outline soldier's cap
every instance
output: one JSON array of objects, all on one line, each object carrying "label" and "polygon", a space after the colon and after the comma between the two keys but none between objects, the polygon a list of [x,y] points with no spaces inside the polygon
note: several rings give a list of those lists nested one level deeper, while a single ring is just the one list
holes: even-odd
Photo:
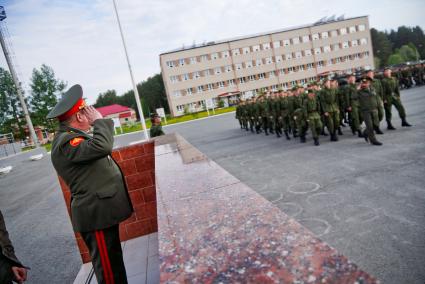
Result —
[{"label": "soldier's cap", "polygon": [[345,75],[347,78],[353,76],[355,76],[355,74],[351,72],[347,72]]},{"label": "soldier's cap", "polygon": [[155,118],[160,116],[156,113],[156,112],[154,113],[150,113],[150,118],[152,119]]},{"label": "soldier's cap", "polygon": [[86,107],[86,103],[82,97],[83,95],[82,87],[77,84],[72,86],[68,91],[64,93],[60,101],[56,105],[49,113],[46,118],[49,119],[57,118],[60,121],[64,121],[70,118],[74,114]]},{"label": "soldier's cap", "polygon": [[292,91],[296,91],[299,87],[300,86],[296,85],[292,87],[291,90]]},{"label": "soldier's cap", "polygon": [[393,70],[389,67],[386,67],[385,66],[384,71],[387,70]]},{"label": "soldier's cap", "polygon": [[367,77],[363,77],[361,80],[362,83],[368,82],[369,81],[370,82],[374,80],[372,79],[371,78],[366,76]]}]

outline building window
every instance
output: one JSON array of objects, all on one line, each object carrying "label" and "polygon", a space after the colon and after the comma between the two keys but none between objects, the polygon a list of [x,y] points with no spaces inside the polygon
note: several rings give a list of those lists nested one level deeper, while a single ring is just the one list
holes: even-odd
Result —
[{"label": "building window", "polygon": [[176,107],[178,112],[183,112],[184,110],[184,106],[182,105],[177,105]]},{"label": "building window", "polygon": [[327,61],[327,66],[333,65],[332,59],[331,59]]},{"label": "building window", "polygon": [[339,61],[341,61],[339,57],[337,58],[335,58],[335,63],[337,64],[341,62]]},{"label": "building window", "polygon": [[321,48],[319,47],[317,48],[315,48],[314,51],[315,54],[320,54],[321,52]]},{"label": "building window", "polygon": [[367,58],[369,57],[369,52],[367,51],[365,52],[364,53],[364,57]]},{"label": "building window", "polygon": [[181,95],[181,91],[174,91],[173,94],[174,97],[180,97]]},{"label": "building window", "polygon": [[316,33],[312,35],[312,39],[313,41],[318,40],[319,40],[319,35],[320,34]]},{"label": "building window", "polygon": [[301,86],[302,85],[306,84],[306,79],[301,79],[300,82]]},{"label": "building window", "polygon": [[203,91],[203,86],[198,86],[197,88],[197,92],[200,93],[204,92]]},{"label": "building window", "polygon": [[259,80],[261,80],[265,78],[265,74],[264,73],[260,73],[259,76]]},{"label": "building window", "polygon": [[224,88],[225,86],[223,81],[220,81],[218,84],[219,89],[220,88]]},{"label": "building window", "polygon": [[358,26],[358,30],[360,31],[364,31],[365,29],[365,25],[363,24],[359,25]]},{"label": "building window", "polygon": [[273,85],[272,87],[272,91],[277,91],[278,87],[277,85]]},{"label": "building window", "polygon": [[252,46],[252,48],[254,52],[260,51],[260,45],[256,45]]},{"label": "building window", "polygon": [[193,78],[196,79],[200,78],[201,76],[199,71],[193,73]]},{"label": "building window", "polygon": [[189,80],[189,74],[183,74],[183,80],[185,81]]},{"label": "building window", "polygon": [[283,89],[287,90],[288,88],[288,83],[286,82],[287,83],[283,83],[281,84]]},{"label": "building window", "polygon": [[303,43],[306,43],[310,41],[310,39],[309,35],[304,35],[302,38]]},{"label": "building window", "polygon": [[362,45],[366,45],[367,43],[367,39],[366,38],[362,38],[361,40],[360,38],[360,44]]},{"label": "building window", "polygon": [[167,61],[166,63],[169,68],[175,67],[174,66],[174,61]]},{"label": "building window", "polygon": [[245,54],[249,54],[250,52],[250,48],[249,47],[245,47],[242,49],[242,53]]},{"label": "building window", "polygon": [[349,33],[355,33],[356,31],[356,27],[354,26],[350,26],[349,29]]},{"label": "building window", "polygon": [[204,76],[206,77],[210,75],[211,75],[210,69],[206,69],[205,71],[204,69]]},{"label": "building window", "polygon": [[256,66],[261,66],[262,64],[262,59],[257,59],[256,62]]},{"label": "building window", "polygon": [[281,42],[279,41],[274,41],[273,44],[273,48],[279,48],[281,46]]},{"label": "building window", "polygon": [[179,81],[178,80],[177,76],[170,76],[170,79],[171,83],[175,83]]},{"label": "building window", "polygon": [[292,43],[295,45],[300,43],[300,41],[299,37],[295,37],[293,38],[292,39]]},{"label": "building window", "polygon": [[354,56],[354,60],[356,60],[360,59],[360,58],[359,54],[355,54]]},{"label": "building window", "polygon": [[244,84],[245,83],[245,79],[246,78],[243,77],[239,78],[239,82],[240,84]]},{"label": "building window", "polygon": [[327,45],[323,47],[324,53],[327,53],[331,51],[331,47],[328,45]]},{"label": "building window", "polygon": [[221,67],[216,67],[215,70],[215,74],[220,74],[221,72]]},{"label": "building window", "polygon": [[275,57],[275,59],[277,63],[282,61],[283,60],[281,55],[279,55]]},{"label": "building window", "polygon": [[280,75],[284,75],[286,73],[284,68],[281,68],[279,71]]},{"label": "building window", "polygon": [[304,50],[304,56],[311,56],[312,54],[311,49],[306,49],[308,50]]},{"label": "building window", "polygon": [[298,69],[298,71],[304,71],[304,65],[300,65]]},{"label": "building window", "polygon": [[349,47],[348,41],[346,41],[342,43],[342,48],[344,49]]},{"label": "building window", "polygon": [[208,56],[206,55],[202,55],[201,58],[201,62],[204,62],[208,60]]},{"label": "building window", "polygon": [[333,46],[333,50],[336,51],[338,51],[340,49],[340,45],[338,44],[334,44]]},{"label": "building window", "polygon": [[227,65],[225,68],[226,73],[227,72],[231,72],[232,70],[232,66],[231,65]]},{"label": "building window", "polygon": [[240,55],[240,50],[238,49],[233,49],[232,51],[232,55],[235,56]]},{"label": "building window", "polygon": [[254,81],[255,80],[255,76],[253,75],[249,75],[248,78],[249,81]]},{"label": "building window", "polygon": [[222,58],[228,58],[229,56],[229,51],[223,51],[221,54]]},{"label": "building window", "polygon": [[245,68],[252,68],[253,66],[253,64],[251,60],[246,62],[245,63]]},{"label": "building window", "polygon": [[187,95],[192,95],[193,94],[192,89],[193,88],[188,88],[186,91]]},{"label": "building window", "polygon": [[328,34],[328,32],[322,32],[321,35],[322,39],[325,39],[329,37]]},{"label": "building window", "polygon": [[185,59],[179,59],[179,64],[180,66],[184,66],[185,64]]},{"label": "building window", "polygon": [[317,66],[318,68],[322,68],[324,66],[324,62],[323,61],[319,61],[318,63],[317,61]]},{"label": "building window", "polygon": [[358,46],[358,41],[356,40],[352,40],[351,42],[351,46],[356,47],[354,46]]},{"label": "building window", "polygon": [[191,57],[190,60],[190,64],[196,64],[197,62],[196,57]]},{"label": "building window", "polygon": [[263,50],[267,50],[270,49],[270,43],[263,43],[262,46],[263,46]]},{"label": "building window", "polygon": [[296,52],[295,53],[295,57],[298,59],[302,57],[302,52],[300,51]]},{"label": "building window", "polygon": [[276,76],[275,71],[270,71],[269,73],[269,77],[275,77]]},{"label": "building window", "polygon": [[289,74],[294,73],[294,67],[288,67],[288,72]]},{"label": "building window", "polygon": [[211,83],[207,84],[207,90],[209,90],[209,91],[213,89],[213,85],[214,84]]},{"label": "building window", "polygon": [[285,47],[290,45],[290,40],[283,40],[283,46],[285,46]]},{"label": "building window", "polygon": [[212,59],[215,60],[219,58],[219,57],[218,53],[212,53],[211,56]]},{"label": "building window", "polygon": [[228,79],[228,85],[230,86],[234,86],[235,82],[234,79],[230,79],[229,81]]},{"label": "building window", "polygon": [[273,63],[272,58],[273,57],[268,57],[264,60],[266,60],[266,64],[270,64]]},{"label": "building window", "polygon": [[345,28],[341,28],[340,31],[340,35],[344,35],[347,34],[347,29]]},{"label": "building window", "polygon": [[285,55],[285,60],[289,60],[292,59],[292,53],[289,53]]},{"label": "building window", "polygon": [[338,34],[337,30],[332,30],[330,33],[331,37],[335,37],[339,35]]},{"label": "building window", "polygon": [[308,70],[313,69],[313,63],[309,63],[308,62],[307,67]]},{"label": "building window", "polygon": [[291,83],[291,87],[295,87],[293,86],[297,85],[297,82],[295,81],[291,81],[290,85]]},{"label": "building window", "polygon": [[240,63],[239,63],[235,64],[236,71],[237,70],[241,70],[242,68],[242,64]]}]

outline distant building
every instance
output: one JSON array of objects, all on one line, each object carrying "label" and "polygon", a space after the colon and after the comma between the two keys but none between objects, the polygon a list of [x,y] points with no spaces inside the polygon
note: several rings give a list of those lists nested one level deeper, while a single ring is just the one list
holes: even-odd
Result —
[{"label": "distant building", "polygon": [[312,24],[265,33],[196,45],[167,52],[160,54],[160,64],[171,115],[176,116],[184,114],[185,110],[192,111],[199,111],[203,109],[206,100],[212,99],[214,104],[218,105],[218,100],[224,100],[224,105],[233,104],[239,95],[243,98],[247,98],[257,94],[260,89],[267,88],[271,90],[286,89],[290,88],[296,84],[305,84],[320,77],[322,73],[333,71],[340,73],[368,67],[374,68],[371,38],[368,17],[362,16],[351,18],[336,17],[326,18]]},{"label": "distant building", "polygon": [[96,108],[102,115],[105,118],[119,118],[121,124],[126,124],[133,123],[137,121],[136,114],[136,112],[131,108],[117,104],[112,105]]}]

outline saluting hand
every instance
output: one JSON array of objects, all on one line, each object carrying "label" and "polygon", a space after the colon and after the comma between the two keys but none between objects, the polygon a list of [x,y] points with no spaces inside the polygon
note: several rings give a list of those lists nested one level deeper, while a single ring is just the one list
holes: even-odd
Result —
[{"label": "saluting hand", "polygon": [[21,267],[12,266],[12,270],[14,277],[14,281],[15,281],[20,284],[27,280],[27,270],[25,268]]},{"label": "saluting hand", "polygon": [[92,106],[87,106],[89,107],[84,108],[83,112],[87,118],[90,125],[93,125],[94,121],[98,119],[102,119],[103,118],[101,114]]}]

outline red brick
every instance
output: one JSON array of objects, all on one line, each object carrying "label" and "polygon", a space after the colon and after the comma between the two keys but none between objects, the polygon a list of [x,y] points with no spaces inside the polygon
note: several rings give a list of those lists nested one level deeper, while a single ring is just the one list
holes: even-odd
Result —
[{"label": "red brick", "polygon": [[118,162],[122,161],[122,160],[119,150],[114,150],[112,153],[112,157],[114,160],[114,161],[118,163]]},{"label": "red brick", "polygon": [[144,144],[145,152],[148,153],[154,153],[154,142],[149,142]]},{"label": "red brick", "polygon": [[144,196],[142,192],[142,190],[135,190],[130,192],[129,191],[130,198],[133,205],[133,206],[145,203]]},{"label": "red brick", "polygon": [[145,151],[143,144],[137,144],[133,145],[120,149],[119,150],[122,160],[125,160],[135,158],[144,155]]},{"label": "red brick", "polygon": [[136,215],[133,211],[133,214],[127,219],[121,223],[119,224],[126,224],[131,223],[135,221],[136,221]]},{"label": "red brick", "polygon": [[120,241],[125,241],[129,239],[127,234],[125,225],[124,223],[120,223],[119,228],[119,233]]},{"label": "red brick", "polygon": [[86,263],[91,262],[90,254],[88,253],[82,253],[81,256],[83,263]]},{"label": "red brick", "polygon": [[156,171],[151,171],[150,175],[151,173],[152,184],[155,185],[156,185],[155,172]]},{"label": "red brick", "polygon": [[134,206],[134,208],[137,220],[141,220],[146,219],[149,217],[148,214],[148,209],[146,204],[142,204]]},{"label": "red brick", "polygon": [[135,159],[135,161],[136,167],[138,172],[142,172],[148,170],[154,170],[155,165],[154,164],[154,156],[152,155],[145,155],[143,156]]},{"label": "red brick", "polygon": [[128,176],[126,178],[127,187],[129,191],[146,187],[154,185],[153,184],[152,179],[150,173],[146,172],[142,173],[139,173],[134,175]]},{"label": "red brick", "polygon": [[145,235],[150,233],[152,229],[151,230],[151,226],[149,220],[144,220],[142,221],[137,221],[137,222],[126,225],[127,233],[129,238],[133,238]]},{"label": "red brick", "polygon": [[143,189],[143,198],[145,202],[157,201],[156,200],[156,190],[154,186],[152,186]]},{"label": "red brick", "polygon": [[157,216],[157,206],[156,202],[148,202],[150,203],[146,203],[146,209],[148,217],[149,218],[155,218],[156,220]]},{"label": "red brick", "polygon": [[134,158],[129,160],[127,160],[119,162],[118,164],[120,168],[124,175],[125,176],[133,175],[133,174],[137,173],[135,162]]},{"label": "red brick", "polygon": [[154,219],[150,219],[151,227],[153,232],[158,232],[158,223],[156,218]]}]

